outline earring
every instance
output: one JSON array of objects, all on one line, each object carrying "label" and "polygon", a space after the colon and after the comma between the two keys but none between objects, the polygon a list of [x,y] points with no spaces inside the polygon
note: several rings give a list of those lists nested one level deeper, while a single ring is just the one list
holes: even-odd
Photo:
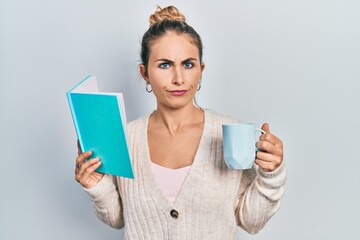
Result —
[{"label": "earring", "polygon": [[149,82],[147,82],[146,85],[146,90],[149,94],[150,93],[152,92],[152,88]]},{"label": "earring", "polygon": [[198,86],[197,90],[198,92],[201,88],[201,81]]}]

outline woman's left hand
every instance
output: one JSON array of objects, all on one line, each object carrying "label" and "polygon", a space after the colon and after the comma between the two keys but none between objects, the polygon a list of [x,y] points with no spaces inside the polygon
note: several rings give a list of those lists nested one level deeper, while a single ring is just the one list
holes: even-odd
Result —
[{"label": "woman's left hand", "polygon": [[262,128],[266,133],[260,136],[259,141],[257,141],[256,146],[260,151],[257,152],[255,162],[261,169],[267,172],[271,172],[278,168],[281,164],[283,160],[283,144],[281,140],[274,135],[270,133],[269,124],[265,122],[262,126]]}]

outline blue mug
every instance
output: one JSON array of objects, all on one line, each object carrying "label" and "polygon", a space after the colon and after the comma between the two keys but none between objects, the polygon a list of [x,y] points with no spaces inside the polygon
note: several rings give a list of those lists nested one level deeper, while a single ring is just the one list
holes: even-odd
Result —
[{"label": "blue mug", "polygon": [[232,124],[222,124],[223,138],[223,153],[224,159],[227,165],[231,169],[249,169],[253,166],[255,159],[257,149],[255,145],[257,140],[256,139],[256,132],[260,132],[265,133],[265,131],[256,128],[254,123],[236,123]]}]

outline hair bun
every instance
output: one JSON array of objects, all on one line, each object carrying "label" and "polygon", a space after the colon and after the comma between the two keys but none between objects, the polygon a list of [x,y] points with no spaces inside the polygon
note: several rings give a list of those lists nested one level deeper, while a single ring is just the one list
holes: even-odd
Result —
[{"label": "hair bun", "polygon": [[175,6],[170,6],[163,8],[162,8],[159,6],[158,6],[154,14],[151,15],[149,19],[150,25],[151,26],[156,23],[160,22],[164,20],[169,20],[184,21],[185,23],[185,16],[181,13],[179,11]]}]

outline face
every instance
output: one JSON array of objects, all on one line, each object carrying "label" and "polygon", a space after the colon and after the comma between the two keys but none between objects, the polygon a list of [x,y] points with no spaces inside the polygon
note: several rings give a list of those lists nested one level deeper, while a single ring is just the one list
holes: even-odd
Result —
[{"label": "face", "polygon": [[193,98],[197,90],[198,86],[204,66],[200,61],[199,56],[199,51],[196,46],[192,44],[188,36],[183,34],[178,35],[174,33],[170,32],[160,38],[155,40],[150,47],[150,54],[147,68],[146,70],[144,65],[140,65],[140,71],[144,79],[150,83],[153,91],[157,99],[158,108],[161,107],[173,108],[174,109],[189,106],[193,106]]}]

